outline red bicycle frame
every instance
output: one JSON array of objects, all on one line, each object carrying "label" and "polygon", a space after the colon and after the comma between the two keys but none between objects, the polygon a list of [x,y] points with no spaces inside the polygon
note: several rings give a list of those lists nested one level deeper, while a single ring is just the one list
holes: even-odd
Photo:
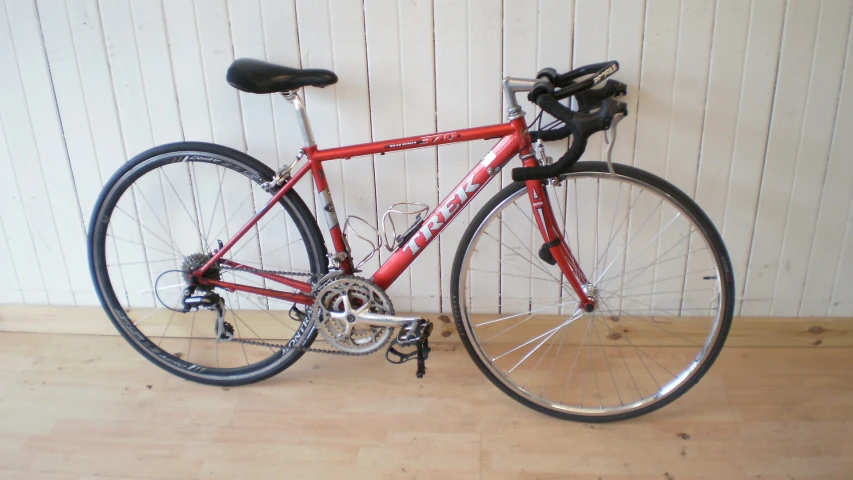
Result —
[{"label": "red bicycle frame", "polygon": [[[199,284],[271,297],[305,305],[313,304],[312,284],[274,274],[261,272],[255,274],[267,279],[295,289],[302,293],[288,292],[202,278],[202,274],[218,262],[234,267],[242,265],[223,257],[308,171],[312,173],[336,253],[345,259],[341,264],[341,269],[350,274],[353,270],[346,241],[338,221],[329,191],[322,163],[330,160],[349,159],[353,157],[477,140],[501,138],[485,156],[431,213],[416,234],[403,246],[397,249],[375,273],[372,279],[380,288],[387,289],[434,240],[458,214],[517,153],[521,156],[523,166],[532,167],[538,165],[531,151],[531,140],[523,116],[503,124],[320,150],[313,144],[303,150],[309,160],[278,190],[264,207],[250,220],[194,274]],[[594,302],[583,290],[588,281],[569,248],[560,230],[542,181],[526,181],[527,188],[537,225],[554,258],[580,300],[580,305],[585,308],[594,307]]]}]

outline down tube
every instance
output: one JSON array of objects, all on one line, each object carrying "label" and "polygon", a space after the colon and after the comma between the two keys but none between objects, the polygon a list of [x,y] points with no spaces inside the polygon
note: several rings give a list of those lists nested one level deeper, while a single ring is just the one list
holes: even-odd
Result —
[{"label": "down tube", "polygon": [[392,255],[374,274],[373,280],[381,289],[387,289],[409,266],[418,256],[464,208],[518,151],[518,137],[511,135],[502,138],[436,208],[430,214],[418,232],[404,245],[395,251]]}]

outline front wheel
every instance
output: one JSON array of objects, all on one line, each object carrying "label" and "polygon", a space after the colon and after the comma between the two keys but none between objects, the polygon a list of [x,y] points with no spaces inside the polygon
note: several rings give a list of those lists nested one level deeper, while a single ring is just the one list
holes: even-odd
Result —
[{"label": "front wheel", "polygon": [[615,421],[634,417],[659,409],[685,393],[707,372],[721,350],[733,319],[734,287],[727,250],[713,223],[692,199],[661,178],[630,166],[616,165],[612,174],[604,162],[581,162],[572,167],[560,186],[549,185],[548,195],[571,249],[589,280],[588,293],[598,301],[594,312],[585,312],[559,268],[538,256],[542,242],[524,182],[507,185],[481,209],[465,232],[454,260],[451,289],[453,313],[462,342],[479,368],[501,390],[524,405],[559,418],[591,422]]}]

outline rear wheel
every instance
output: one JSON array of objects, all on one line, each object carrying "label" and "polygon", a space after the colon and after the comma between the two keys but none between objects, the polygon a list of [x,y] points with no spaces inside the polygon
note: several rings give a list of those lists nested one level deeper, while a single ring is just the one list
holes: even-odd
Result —
[{"label": "rear wheel", "polygon": [[461,339],[475,363],[496,386],[516,400],[539,411],[564,419],[599,422],[630,418],[656,410],[684,394],[706,373],[722,348],[733,317],[734,291],[730,262],[722,240],[710,220],[690,198],[665,180],[633,167],[616,165],[614,175],[603,162],[580,162],[571,169],[561,186],[548,186],[548,194],[569,245],[590,282],[587,294],[596,298],[598,307],[586,313],[560,270],[537,255],[543,242],[532,216],[533,211],[524,183],[512,183],[491,199],[472,220],[459,246],[452,271],[452,307]]},{"label": "rear wheel", "polygon": [[[278,373],[295,362],[304,353],[297,348],[310,346],[317,333],[310,325],[310,316],[289,315],[293,303],[217,288],[210,292],[223,300],[224,319],[236,340],[286,345],[290,348],[217,340],[217,310],[203,308],[193,312],[181,312],[188,273],[204,264],[221,241],[226,241],[272,197],[260,185],[272,178],[274,172],[262,163],[238,151],[212,144],[188,142],[156,147],[132,159],[108,181],[94,209],[89,231],[89,254],[91,274],[102,305],[119,332],[140,353],[159,367],[189,380],[216,385],[237,385],[258,381]],[[326,272],[325,247],[314,217],[296,192],[291,190],[223,257],[249,268],[292,272],[305,282]],[[225,281],[285,291],[295,291],[242,270],[219,266],[204,274]]]}]

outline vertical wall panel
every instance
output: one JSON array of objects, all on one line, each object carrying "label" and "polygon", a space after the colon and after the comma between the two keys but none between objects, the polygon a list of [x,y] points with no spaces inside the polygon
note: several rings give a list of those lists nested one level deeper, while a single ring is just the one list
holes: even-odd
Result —
[{"label": "vertical wall panel", "polygon": [[801,145],[805,114],[810,88],[810,69],[814,55],[820,5],[819,1],[790,1],[786,13],[770,129],[764,166],[748,271],[745,286],[745,296],[755,299],[744,304],[743,313],[749,315],[770,315],[777,274],[780,268],[790,270],[791,265],[780,265],[780,256],[785,239],[785,226],[790,203],[798,152]]},{"label": "vertical wall panel", "polygon": [[[853,315],[853,293],[849,287],[853,272],[853,242],[850,235],[853,230],[853,223],[850,216],[853,212],[853,166],[849,152],[853,150],[853,137],[847,133],[853,131],[853,50],[850,45],[853,40],[853,30],[848,26],[843,78],[834,121],[834,125],[817,221],[814,232],[807,277],[803,294],[803,299],[817,299],[813,302],[803,301],[800,313],[804,316],[818,316],[829,315],[848,316]],[[845,224],[847,228],[845,245]],[[846,244],[847,251],[841,251]]]},{"label": "vertical wall panel", "polygon": [[[341,79],[335,86],[303,91],[320,148],[498,123],[505,116],[501,76],[531,77],[546,65],[561,70],[607,59],[620,60],[618,79],[628,84],[629,117],[621,123],[613,159],[661,175],[697,199],[723,234],[735,269],[739,313],[754,315],[853,315],[853,217],[849,136],[851,0],[701,0],[571,0],[365,1],[251,0],[82,0],[78,1],[6,0],[0,13],[0,57],[5,73],[0,94],[1,268],[12,273],[3,279],[1,302],[95,304],[86,266],[85,229],[101,184],[127,159],[153,145],[186,139],[219,143],[246,152],[276,169],[290,162],[303,145],[291,106],[280,96],[239,93],[224,82],[225,70],[235,57],[253,57],[296,67],[332,68]],[[399,201],[417,201],[435,207],[495,142],[486,141],[326,163],[327,175],[340,220],[355,214],[377,226],[387,206]],[[398,310],[449,310],[450,273],[457,245],[473,214],[510,179],[509,169],[493,182],[389,291]],[[176,203],[216,182],[190,171],[141,183],[125,223],[157,215],[174,234],[189,226]],[[573,193],[571,185],[553,189],[582,265],[592,269],[602,244],[570,226],[590,222],[616,207],[605,189]],[[152,273],[129,264],[158,254],[157,238],[140,230],[112,240],[129,306],[147,304]],[[200,215],[226,238],[258,208],[263,196],[237,184],[223,189],[223,208],[215,215],[205,209]],[[502,289],[523,290],[532,300],[536,282],[501,286],[488,280],[494,257],[510,260],[498,243],[474,256],[473,266],[484,274],[475,292],[484,305],[500,298]],[[294,233],[260,225],[246,248],[265,251],[269,265],[292,261],[294,251],[276,249]],[[513,232],[494,232],[531,252],[539,239],[520,216]],[[645,254],[654,257],[679,238],[679,232],[667,232]],[[603,135],[592,139],[584,159],[599,160],[605,153]],[[310,179],[296,188],[316,212]],[[369,276],[388,255],[384,253],[365,264],[362,274]],[[351,235],[354,259],[362,258],[369,248]],[[565,141],[545,147],[556,158],[565,150]],[[519,95],[529,121],[537,109]],[[631,212],[635,226],[650,212]]]},{"label": "vertical wall panel", "polygon": [[[732,169],[727,190],[725,215],[720,231],[725,241],[733,266],[735,284],[740,302],[745,302],[742,294],[745,281],[762,173],[764,162],[777,75],[777,69],[785,5],[781,2],[754,1],[751,6],[749,31],[744,71],[741,81],[740,103],[732,159]],[[740,306],[735,311],[740,314]]]},{"label": "vertical wall panel", "polygon": [[[44,178],[50,208],[53,214],[63,261],[67,267],[70,285],[76,304],[96,305],[97,300],[88,286],[88,266],[85,256],[78,254],[85,250],[86,240],[81,213],[58,113],[35,1],[7,2],[7,12],[17,20],[10,23],[20,73],[42,172],[49,172]],[[56,265],[55,273],[61,275],[62,265]]]},{"label": "vertical wall panel", "polygon": [[829,299],[826,293],[818,297],[803,296],[811,246],[817,221],[821,194],[826,177],[831,138],[836,120],[836,106],[838,102],[851,14],[851,1],[825,1],[821,6],[805,111],[802,119],[803,123],[788,211],[782,249],[773,297],[772,315],[797,316],[801,308],[813,303],[826,307]]},{"label": "vertical wall panel", "polygon": [[[53,106],[37,101],[31,105],[29,101],[37,92],[43,71],[39,72],[34,62],[43,62],[43,47],[23,38],[29,36],[25,30],[26,26],[8,18],[7,8],[0,10],[0,71],[4,72],[0,79],[0,118],[4,127],[5,149],[8,156],[3,162],[0,176],[9,177],[5,182],[16,183],[8,186],[7,194],[20,200],[24,212],[11,213],[20,220],[6,225],[7,232],[15,236],[14,244],[23,244],[28,240],[32,242],[33,251],[26,247],[24,251],[35,253],[23,262],[20,269],[40,270],[49,301],[53,304],[75,304],[74,299],[50,200],[41,155],[54,153],[58,150],[62,156],[62,146],[49,144],[59,139],[37,138],[36,133],[40,126],[33,121],[43,120],[42,115],[50,118]],[[18,4],[17,17],[30,17],[29,26],[35,28],[31,17],[33,13],[30,5]],[[15,201],[11,199],[6,208],[16,209]],[[28,223],[30,238],[26,238],[24,227]],[[30,84],[27,92],[25,85],[28,81],[39,82],[34,85]],[[14,22],[18,35],[9,29]],[[39,285],[35,277],[32,286]],[[26,216],[26,220],[20,219],[21,213]]]}]

